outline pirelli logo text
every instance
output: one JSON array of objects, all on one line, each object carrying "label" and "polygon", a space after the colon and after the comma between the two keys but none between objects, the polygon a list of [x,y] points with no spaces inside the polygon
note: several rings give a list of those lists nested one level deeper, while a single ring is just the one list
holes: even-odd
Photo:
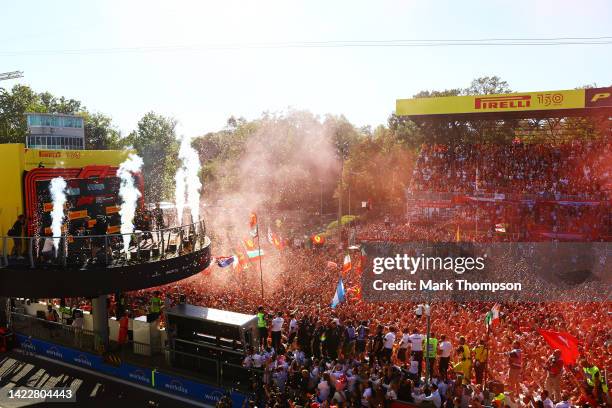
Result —
[{"label": "pirelli logo text", "polygon": [[514,109],[529,108],[531,105],[531,95],[521,95],[517,96],[507,96],[485,97],[479,97],[475,98],[475,109],[483,110],[500,109]]},{"label": "pirelli logo text", "polygon": [[44,158],[60,158],[61,156],[61,152],[53,151],[39,151],[39,157]]}]

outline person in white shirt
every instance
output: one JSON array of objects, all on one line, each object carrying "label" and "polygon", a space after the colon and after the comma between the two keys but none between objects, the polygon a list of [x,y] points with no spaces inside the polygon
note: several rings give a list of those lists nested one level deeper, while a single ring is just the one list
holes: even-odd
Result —
[{"label": "person in white shirt", "polygon": [[383,351],[382,356],[385,361],[390,362],[392,354],[393,347],[396,339],[396,329],[393,327],[391,327],[389,332],[384,336],[383,343]]},{"label": "person in white shirt", "polygon": [[[390,385],[386,387],[387,389],[385,396],[386,401],[395,401],[398,399],[397,395],[397,391],[399,384],[395,381],[390,384]],[[384,384],[383,387],[385,387]]]},{"label": "person in white shirt", "polygon": [[543,390],[541,394],[541,400],[543,403],[544,408],[554,408],[554,404],[550,398],[549,397],[549,393],[547,390]]},{"label": "person in white shirt", "polygon": [[440,339],[441,341],[438,347],[439,348],[438,352],[440,357],[439,360],[439,373],[441,377],[444,381],[447,377],[447,373],[451,356],[452,350],[452,345],[447,339],[445,335],[441,335]]},{"label": "person in white shirt", "polygon": [[445,381],[439,380],[436,384],[438,388],[438,394],[441,396],[446,395],[446,394],[448,387],[448,386]]},{"label": "person in white shirt", "polygon": [[431,396],[433,402],[436,407],[436,408],[440,408],[442,403],[441,397],[438,388],[436,384],[432,384],[431,387],[432,391]]},{"label": "person in white shirt", "polygon": [[560,402],[555,405],[555,408],[571,408],[572,405],[571,404],[569,400],[570,399],[568,395],[566,394],[564,394],[561,399],[562,399]]},{"label": "person in white shirt", "polygon": [[293,352],[294,358],[300,366],[303,366],[306,362],[306,357],[304,352],[299,348]]},{"label": "person in white shirt", "polygon": [[290,348],[292,345],[297,334],[298,330],[298,322],[296,318],[294,313],[290,314],[291,319],[289,325],[289,330],[288,343],[287,347]]},{"label": "person in white shirt", "polygon": [[399,342],[398,359],[405,365],[407,361],[407,352],[411,344],[410,338],[409,331],[406,327],[403,331],[402,337],[400,343]]},{"label": "person in white shirt", "polygon": [[419,319],[422,317],[424,310],[424,305],[422,304],[418,304],[415,310],[415,312],[416,318]]},{"label": "person in white shirt", "polygon": [[273,379],[276,385],[279,389],[281,393],[284,393],[287,380],[288,376],[287,371],[283,366],[276,368],[274,373],[273,374]]},{"label": "person in white shirt", "polygon": [[253,347],[249,347],[248,354],[243,361],[243,367],[248,368],[252,368],[254,365],[254,349]]},{"label": "person in white shirt", "polygon": [[411,340],[412,359],[418,363],[418,371],[417,376],[420,380],[422,369],[423,351],[422,347],[423,341],[424,336],[419,333],[416,327],[415,327],[412,334],[409,336],[410,342]]},{"label": "person in white shirt", "polygon": [[317,399],[319,403],[321,403],[329,398],[330,390],[330,377],[328,373],[324,373],[323,375],[323,379],[321,380],[317,386]]},{"label": "person in white shirt", "polygon": [[370,400],[372,396],[373,392],[372,391],[372,386],[370,382],[363,392],[361,398],[361,407],[365,408],[370,407]]},{"label": "person in white shirt", "polygon": [[253,362],[253,367],[256,368],[261,368],[263,365],[266,359],[265,358],[262,354],[258,353],[256,353],[252,356]]},{"label": "person in white shirt", "polygon": [[277,315],[272,321],[271,332],[272,346],[277,354],[279,351],[281,343],[282,333],[282,327],[284,323],[284,319],[282,316],[283,314],[280,310]]},{"label": "person in white shirt", "polygon": [[417,389],[412,393],[415,403],[420,405],[424,401],[430,401],[438,408],[439,408],[441,404],[441,400],[439,394],[437,399],[439,402],[439,404],[436,404],[436,399],[432,393],[432,390],[428,387],[426,387],[421,390]]}]

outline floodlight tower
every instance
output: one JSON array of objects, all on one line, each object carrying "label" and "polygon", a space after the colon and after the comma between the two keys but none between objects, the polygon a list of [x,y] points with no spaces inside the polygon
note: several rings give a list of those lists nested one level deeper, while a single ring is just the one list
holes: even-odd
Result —
[{"label": "floodlight tower", "polygon": [[23,71],[14,71],[10,72],[0,73],[0,81],[6,80],[19,78],[23,77]]}]

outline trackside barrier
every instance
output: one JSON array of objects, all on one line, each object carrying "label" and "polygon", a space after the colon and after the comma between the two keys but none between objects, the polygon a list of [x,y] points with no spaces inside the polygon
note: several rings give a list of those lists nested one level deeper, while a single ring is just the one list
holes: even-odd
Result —
[{"label": "trackside barrier", "polygon": [[230,395],[234,407],[241,407],[245,400],[245,396],[235,391],[229,391],[223,388],[210,385],[154,369],[142,367],[122,362],[118,366],[106,363],[103,356],[48,342],[16,333],[15,338],[16,346],[28,354],[41,356],[53,359],[79,367],[95,371],[117,378],[156,389],[156,390],[190,399],[199,402],[214,406],[224,395]]},{"label": "trackside barrier", "polygon": [[[139,342],[129,339],[125,344],[121,345],[116,341],[110,341],[108,351],[104,354],[105,362],[112,365],[119,365],[122,361],[136,366],[149,364],[156,367],[160,370],[174,371],[197,382],[199,380],[206,383],[239,390],[248,390],[252,381],[257,377],[262,377],[263,373],[256,369],[246,369],[239,364],[229,362],[223,358],[219,359],[177,350],[168,349]],[[11,312],[13,330],[23,336],[69,348],[76,351],[100,355],[95,346],[98,335],[95,332],[18,313]],[[150,356],[145,362],[142,357],[146,355]],[[187,370],[182,374],[180,370]]]}]

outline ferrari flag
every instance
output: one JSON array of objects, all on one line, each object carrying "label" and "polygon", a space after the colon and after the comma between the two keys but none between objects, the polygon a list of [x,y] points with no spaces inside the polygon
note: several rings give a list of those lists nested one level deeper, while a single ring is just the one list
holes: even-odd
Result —
[{"label": "ferrari flag", "polygon": [[551,348],[561,350],[561,357],[565,365],[568,366],[574,365],[579,355],[578,340],[574,336],[567,332],[556,332],[542,329],[538,329],[538,331],[544,338]]}]

